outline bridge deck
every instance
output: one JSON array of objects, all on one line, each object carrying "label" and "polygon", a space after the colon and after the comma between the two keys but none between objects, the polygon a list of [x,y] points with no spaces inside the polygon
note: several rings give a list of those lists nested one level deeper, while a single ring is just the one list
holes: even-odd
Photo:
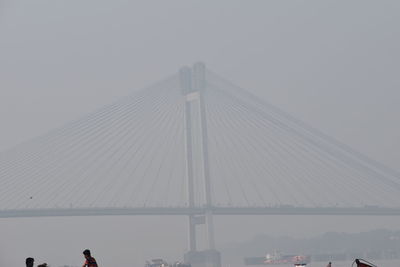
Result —
[{"label": "bridge deck", "polygon": [[[145,207],[141,208],[88,208],[52,209],[46,209],[14,210],[0,210],[0,218],[23,217],[37,217],[60,216],[96,216],[107,215],[111,216],[118,215],[200,215],[205,214],[206,208],[170,207],[165,208],[149,207]],[[212,211],[214,215],[351,215],[392,216],[396,216],[400,215],[400,208],[382,208],[376,207],[354,208],[307,208],[285,207],[278,208],[252,207],[211,207]]]}]

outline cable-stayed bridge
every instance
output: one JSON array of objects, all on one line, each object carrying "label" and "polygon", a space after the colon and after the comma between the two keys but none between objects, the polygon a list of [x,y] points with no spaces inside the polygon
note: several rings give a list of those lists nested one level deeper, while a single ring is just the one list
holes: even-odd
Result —
[{"label": "cable-stayed bridge", "polygon": [[[193,206],[200,209],[206,205],[202,148],[200,115],[196,95],[199,89],[181,89],[185,73],[173,76],[72,123],[1,153],[0,164],[0,215],[6,211],[60,209],[99,209],[103,208],[128,209],[170,208],[171,213],[180,214],[177,208],[189,207],[187,147],[191,147],[193,182]],[[247,208],[292,209],[323,208],[335,210],[349,208],[400,208],[400,175],[391,169],[371,160],[299,121],[273,106],[266,103],[207,70],[202,91],[207,134],[208,164],[211,186],[210,190],[213,206],[218,212],[226,213],[234,207]],[[191,133],[191,142],[187,140],[188,128]],[[192,114],[184,114],[190,109]],[[190,126],[186,121],[190,117]]]},{"label": "cable-stayed bridge", "polygon": [[185,67],[177,74],[80,119],[2,153],[0,159],[0,217],[106,215],[189,215],[190,251],[196,248],[195,225],[205,223],[208,230],[209,247],[213,248],[212,215],[302,214],[363,215],[400,215],[400,174],[354,151],[345,145],[312,128],[277,108],[261,100],[206,69],[204,64],[198,63],[191,68]]}]

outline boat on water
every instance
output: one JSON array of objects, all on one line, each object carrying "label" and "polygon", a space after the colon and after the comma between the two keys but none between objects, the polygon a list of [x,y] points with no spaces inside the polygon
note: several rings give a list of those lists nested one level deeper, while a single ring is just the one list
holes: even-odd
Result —
[{"label": "boat on water", "polygon": [[274,254],[267,254],[264,261],[264,264],[293,264],[297,265],[304,264],[304,265],[310,262],[310,256],[304,255],[295,255],[297,254],[284,255],[277,252],[272,253]]},{"label": "boat on water", "polygon": [[288,264],[292,264],[296,265],[303,266],[310,262],[311,258],[312,257],[308,255],[296,254],[287,254],[289,255],[282,254],[278,252],[272,252],[274,253],[269,253],[264,257],[249,257],[244,259],[245,265],[269,265]]},{"label": "boat on water", "polygon": [[174,263],[171,265],[167,262],[164,260],[160,258],[156,258],[158,259],[153,259],[149,261],[146,261],[145,266],[146,267],[191,267],[191,265],[187,263],[185,263],[178,261]]},{"label": "boat on water", "polygon": [[151,261],[146,261],[145,266],[146,267],[167,267],[170,265],[167,262],[162,259],[158,259],[160,258],[156,259],[152,259]]},{"label": "boat on water", "polygon": [[362,259],[355,259],[352,265],[352,267],[353,267],[354,264],[358,265],[356,266],[359,267],[379,267],[374,264],[366,260]]}]

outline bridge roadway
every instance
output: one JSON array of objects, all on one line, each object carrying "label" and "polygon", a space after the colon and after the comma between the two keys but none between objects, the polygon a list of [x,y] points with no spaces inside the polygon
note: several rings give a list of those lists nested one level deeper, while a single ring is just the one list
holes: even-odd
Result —
[{"label": "bridge roadway", "polygon": [[355,207],[351,208],[331,207],[320,208],[310,207],[249,207],[214,207],[209,208],[203,207],[192,208],[186,207],[150,207],[128,208],[63,208],[41,209],[0,210],[0,218],[25,217],[42,217],[65,216],[99,216],[134,215],[204,215],[206,210],[211,209],[214,215],[356,215],[385,216],[396,216],[400,215],[400,208],[366,207]]}]

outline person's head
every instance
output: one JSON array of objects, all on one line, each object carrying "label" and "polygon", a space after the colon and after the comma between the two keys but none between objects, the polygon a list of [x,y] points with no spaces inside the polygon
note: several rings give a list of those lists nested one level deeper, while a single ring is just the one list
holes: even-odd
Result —
[{"label": "person's head", "polygon": [[91,253],[89,249],[85,249],[83,252],[83,254],[85,257],[86,258],[87,258],[91,257]]},{"label": "person's head", "polygon": [[33,267],[34,263],[34,259],[30,257],[26,258],[26,266],[29,267]]}]

